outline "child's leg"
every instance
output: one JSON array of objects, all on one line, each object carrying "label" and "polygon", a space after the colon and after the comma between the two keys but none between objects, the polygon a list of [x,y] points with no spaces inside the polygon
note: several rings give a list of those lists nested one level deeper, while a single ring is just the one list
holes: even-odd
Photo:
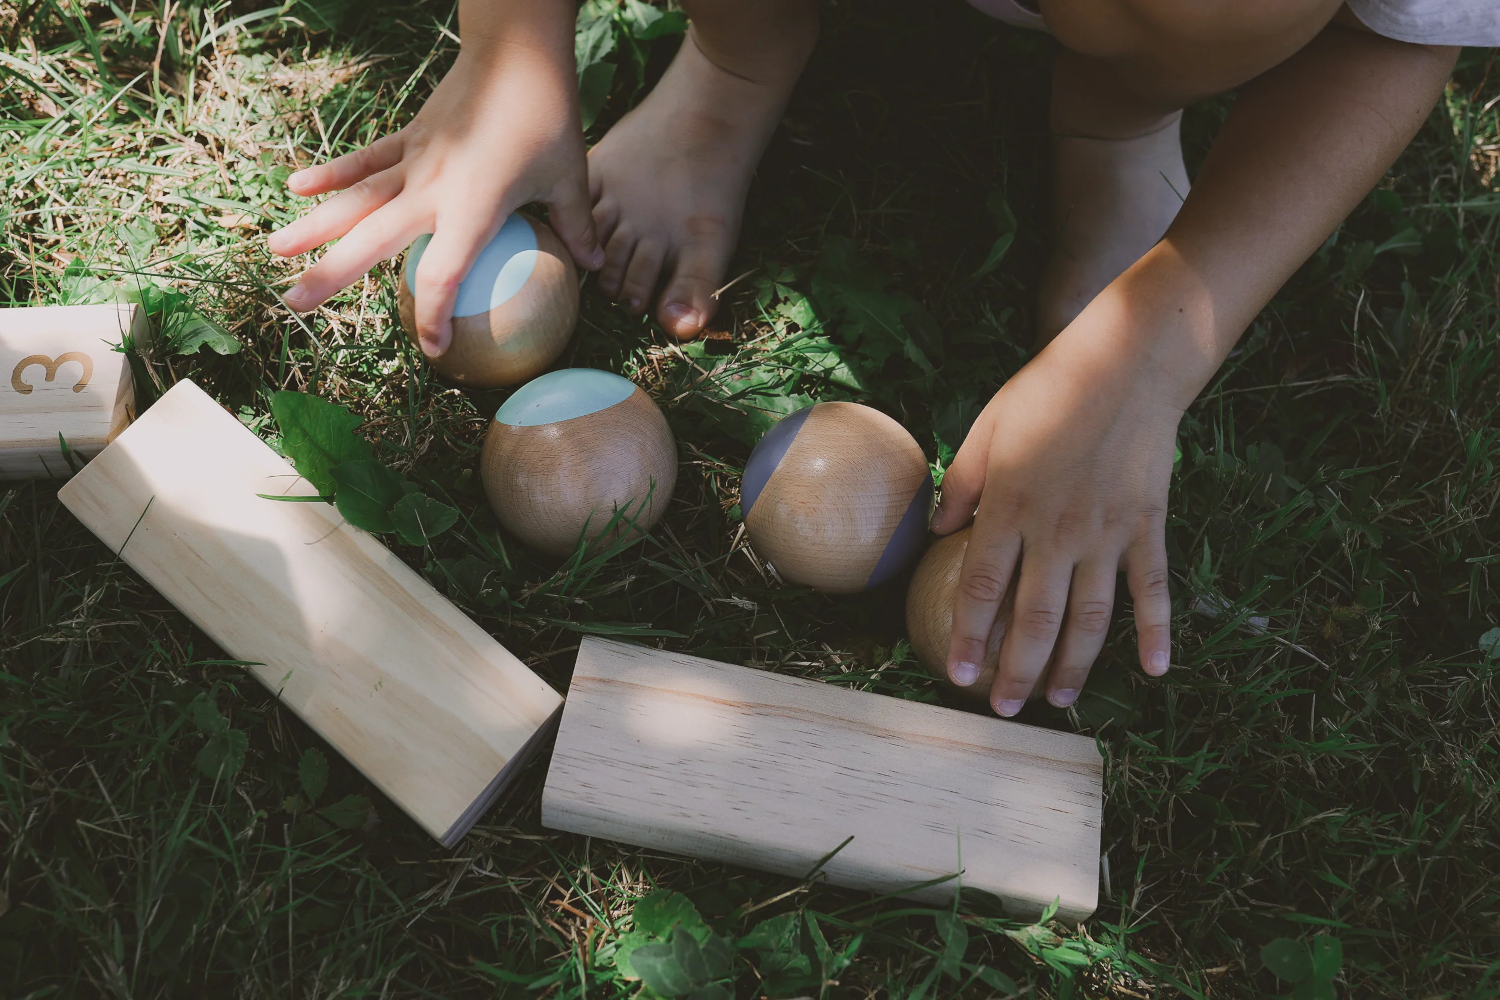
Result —
[{"label": "child's leg", "polygon": [[675,60],[653,92],[607,134],[589,154],[595,221],[607,255],[599,280],[601,289],[639,313],[656,306],[657,319],[672,334],[689,339],[699,333],[717,308],[712,293],[721,286],[738,237],[745,196],[754,171],[818,34],[814,0],[683,0],[692,24]]},{"label": "child's leg", "polygon": [[1043,0],[1049,25],[1067,48],[1059,54],[1054,73],[1051,127],[1054,134],[1054,213],[1055,247],[1040,288],[1038,330],[1043,343],[1067,326],[1096,295],[1162,237],[1189,190],[1178,131],[1182,107],[1251,80],[1305,46],[1334,16],[1342,0],[1276,0],[1262,4],[1232,5],[1221,0],[1186,5],[1176,0]]}]

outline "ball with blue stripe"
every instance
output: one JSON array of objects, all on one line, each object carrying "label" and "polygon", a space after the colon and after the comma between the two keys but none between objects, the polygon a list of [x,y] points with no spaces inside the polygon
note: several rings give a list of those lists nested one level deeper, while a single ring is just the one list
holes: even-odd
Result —
[{"label": "ball with blue stripe", "polygon": [[[463,385],[478,388],[495,388],[520,384],[542,373],[555,362],[569,343],[577,322],[579,299],[577,272],[568,250],[550,228],[521,214],[512,214],[481,252],[460,285],[453,309],[453,339],[447,352],[430,362],[435,369]],[[403,328],[416,344],[415,295],[419,265],[433,237],[424,234],[410,246],[401,270],[398,291],[398,310]]]},{"label": "ball with blue stripe", "polygon": [[752,546],[783,580],[831,593],[853,593],[876,587],[897,575],[921,549],[927,533],[934,490],[929,466],[919,444],[897,421],[873,408],[850,402],[822,402],[787,416],[766,433],[748,459],[742,483],[741,510]]}]

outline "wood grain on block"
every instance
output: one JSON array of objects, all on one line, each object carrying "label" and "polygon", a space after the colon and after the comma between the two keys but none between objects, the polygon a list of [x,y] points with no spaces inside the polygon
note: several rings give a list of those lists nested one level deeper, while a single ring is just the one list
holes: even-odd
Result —
[{"label": "wood grain on block", "polygon": [[147,320],[137,305],[102,305],[0,309],[0,389],[0,479],[65,478],[72,474],[59,445],[59,433],[80,459],[92,458],[134,418],[133,382],[127,357],[116,349],[128,335],[144,340]]},{"label": "wood grain on block", "polygon": [[507,424],[504,407],[490,426],[481,457],[481,477],[488,500],[501,523],[530,546],[555,556],[572,552],[583,534],[592,539],[600,537],[618,509],[624,514],[611,533],[617,537],[630,529],[631,521],[638,530],[649,530],[663,515],[672,499],[677,473],[676,443],[667,421],[650,396],[621,377],[585,370],[572,369],[550,373],[537,381],[560,379],[577,371],[611,378],[629,392],[623,400],[590,413],[543,424]]},{"label": "wood grain on block", "polygon": [[1096,907],[1102,795],[1102,760],[1090,738],[590,637],[582,642],[543,795],[542,821],[548,827],[796,876],[806,876],[820,859],[854,837],[822,870],[836,885],[930,901],[952,898],[956,880],[921,889],[912,887],[962,871],[962,885],[997,894],[1017,916],[1035,916],[1056,897],[1064,919],[1082,919]]},{"label": "wood grain on block", "polygon": [[[514,289],[501,289],[506,277],[483,269],[481,261],[462,284],[452,323],[453,339],[445,354],[428,362],[441,373],[468,387],[491,388],[518,385],[542,373],[560,356],[571,339],[577,322],[580,293],[576,268],[567,247],[549,227],[518,213],[513,215],[491,245],[497,250],[513,244],[519,247],[517,265],[531,267],[523,281]],[[398,289],[398,314],[410,340],[417,344],[415,301],[411,283],[420,251],[415,245],[402,269]],[[461,315],[465,302],[482,300],[486,307],[479,311]],[[529,226],[530,236],[524,244],[516,244],[513,229]],[[483,282],[485,295],[478,295],[478,288],[465,295],[469,285]],[[506,262],[496,262],[502,272]]]},{"label": "wood grain on block", "polygon": [[251,664],[250,671],[421,826],[447,846],[459,840],[514,773],[560,704],[560,696],[370,535],[346,524],[331,505],[267,500],[256,494],[307,495],[314,492],[289,464],[193,383],[180,381],[58,493],[64,504],[110,548],[233,657]]}]

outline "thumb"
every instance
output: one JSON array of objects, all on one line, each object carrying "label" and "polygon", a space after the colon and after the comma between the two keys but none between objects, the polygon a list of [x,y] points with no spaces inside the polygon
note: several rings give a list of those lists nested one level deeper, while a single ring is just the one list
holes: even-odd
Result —
[{"label": "thumb", "polygon": [[585,175],[563,183],[560,190],[546,201],[551,225],[568,249],[578,266],[586,270],[596,271],[604,264],[604,252],[598,241]]},{"label": "thumb", "polygon": [[988,462],[989,436],[983,432],[985,425],[982,419],[976,423],[946,471],[942,481],[941,496],[931,523],[931,530],[938,535],[950,534],[967,524],[973,517],[984,487]]}]

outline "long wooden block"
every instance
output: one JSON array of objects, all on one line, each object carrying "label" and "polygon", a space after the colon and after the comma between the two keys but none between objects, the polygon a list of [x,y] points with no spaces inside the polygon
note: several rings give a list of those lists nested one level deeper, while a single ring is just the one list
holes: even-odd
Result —
[{"label": "long wooden block", "polygon": [[459,840],[515,773],[561,705],[561,697],[374,538],[346,523],[329,504],[273,501],[256,494],[305,495],[315,492],[281,457],[190,381],[179,382],[58,492],[61,499],[100,539],[233,657],[250,662],[253,674],[429,833],[449,847]]},{"label": "long wooden block", "polygon": [[553,828],[801,877],[849,837],[854,838],[822,869],[832,884],[929,901],[951,900],[958,880],[917,890],[913,886],[962,871],[962,885],[994,893],[1018,916],[1034,917],[1056,898],[1063,919],[1083,919],[1097,907],[1103,765],[1093,739],[667,652],[589,638],[582,643],[543,794],[542,822]]},{"label": "long wooden block", "polygon": [[93,305],[69,307],[0,308],[0,387],[0,480],[67,477],[71,472],[59,445],[59,433],[82,460],[93,457],[135,417],[133,384],[126,356],[114,348],[129,334],[143,340],[147,321],[143,310],[134,305]]}]

